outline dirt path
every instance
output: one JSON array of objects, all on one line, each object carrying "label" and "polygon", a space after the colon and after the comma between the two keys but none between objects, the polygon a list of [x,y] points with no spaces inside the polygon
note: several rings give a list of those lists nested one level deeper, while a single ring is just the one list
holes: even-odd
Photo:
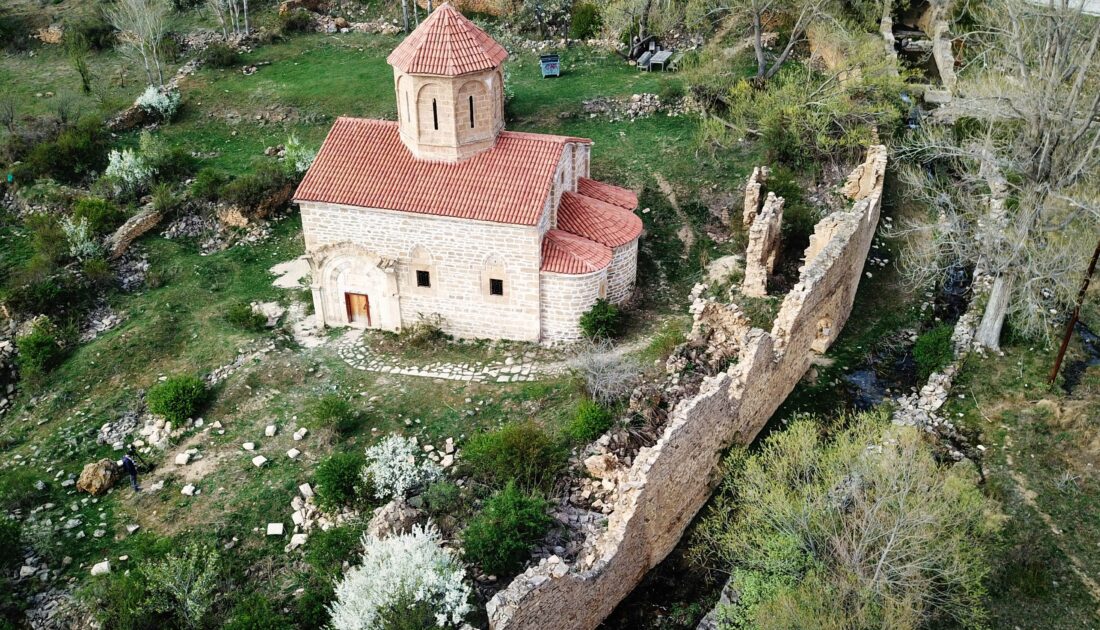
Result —
[{"label": "dirt path", "polygon": [[[1088,573],[1085,563],[1063,545],[1059,539],[1064,532],[1057,525],[1052,517],[1041,509],[1036,500],[1037,494],[1029,488],[1026,478],[1013,468],[1013,459],[1011,455],[1006,453],[1006,468],[1009,475],[1016,485],[1020,495],[1026,505],[1035,511],[1054,535],[1054,545],[1070,560],[1071,568],[1081,582],[1086,588],[1096,603],[1100,606],[1100,585]],[[1010,436],[1006,435],[1004,446],[1006,451],[1011,448],[1012,444]]]},{"label": "dirt path", "polygon": [[677,233],[678,238],[682,241],[685,247],[682,257],[686,258],[693,247],[695,240],[695,235],[691,225],[691,221],[681,208],[679,204],[674,190],[669,182],[658,171],[651,174],[657,183],[659,190],[665,195],[681,223],[681,226]]}]

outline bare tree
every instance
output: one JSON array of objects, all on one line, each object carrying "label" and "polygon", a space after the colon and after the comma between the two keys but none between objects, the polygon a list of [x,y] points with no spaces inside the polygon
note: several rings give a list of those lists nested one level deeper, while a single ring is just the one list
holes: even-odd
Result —
[{"label": "bare tree", "polygon": [[[773,77],[790,56],[798,44],[805,40],[807,31],[810,25],[826,16],[830,0],[693,0],[689,5],[689,21],[724,17],[736,24],[748,23],[751,28],[752,43],[757,63],[756,82],[762,83]],[[788,16],[793,20],[787,42],[777,54],[769,54],[765,47],[764,34],[769,22],[779,14]]]},{"label": "bare tree", "polygon": [[932,129],[921,134],[899,152],[922,166],[909,173],[914,192],[921,193],[939,213],[933,220],[907,225],[900,231],[914,244],[906,270],[915,281],[926,281],[953,264],[974,265],[987,279],[988,297],[975,341],[996,350],[1007,315],[1026,333],[1047,336],[1051,322],[1071,300],[1100,226],[1100,194],[1096,193],[1100,170],[1100,21],[1061,0],[1038,6],[1021,0],[996,0],[985,15],[988,50],[982,51],[983,64],[974,64],[959,77],[960,101],[954,112],[982,122],[959,129]]},{"label": "bare tree", "polygon": [[216,17],[223,34],[223,39],[229,40],[230,31],[234,36],[246,36],[250,34],[249,6],[247,0],[206,0],[206,5]]},{"label": "bare tree", "polygon": [[108,20],[120,33],[119,42],[140,56],[143,62],[149,83],[162,87],[164,83],[163,65],[160,56],[160,44],[167,31],[170,6],[167,0],[120,0],[105,11]]}]

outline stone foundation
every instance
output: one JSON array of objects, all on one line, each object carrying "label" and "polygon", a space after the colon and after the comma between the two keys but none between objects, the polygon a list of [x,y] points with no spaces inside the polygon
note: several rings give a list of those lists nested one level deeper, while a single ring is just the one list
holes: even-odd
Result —
[{"label": "stone foundation", "polygon": [[[588,537],[580,555],[569,565],[545,561],[523,573],[486,605],[491,629],[498,630],[555,628],[564,630],[594,629],[677,544],[682,534],[713,491],[722,454],[729,445],[750,443],[810,366],[815,354],[831,345],[848,316],[879,217],[886,160],[886,147],[872,146],[858,182],[875,181],[868,191],[859,186],[852,209],[830,215],[818,225],[796,286],[786,296],[771,332],[749,327],[735,310],[700,298],[692,307],[697,319],[693,340],[703,333],[706,345],[715,339],[715,326],[738,356],[735,365],[703,380],[696,394],[684,398],[673,407],[655,445],[639,450],[628,468],[616,476],[618,483],[606,530]],[[725,324],[703,322],[706,316]],[[727,313],[731,316],[714,319],[715,314]]]}]

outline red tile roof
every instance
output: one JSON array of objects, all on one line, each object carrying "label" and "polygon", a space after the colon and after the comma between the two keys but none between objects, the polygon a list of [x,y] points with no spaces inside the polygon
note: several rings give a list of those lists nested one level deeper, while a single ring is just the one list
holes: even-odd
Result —
[{"label": "red tile roof", "polygon": [[443,3],[405,39],[387,58],[389,64],[407,73],[454,76],[496,68],[509,56],[505,49],[448,3]]},{"label": "red tile roof", "polygon": [[560,230],[552,229],[545,234],[542,245],[542,262],[540,271],[567,274],[585,274],[595,272],[608,267],[612,257],[611,249],[601,244],[580,236]]},{"label": "red tile roof", "polygon": [[578,178],[577,191],[581,194],[631,211],[638,207],[638,199],[634,192],[627,189],[586,178]]},{"label": "red tile roof", "polygon": [[609,247],[614,248],[634,240],[641,234],[643,227],[642,221],[632,212],[611,204],[578,193],[564,192],[561,198],[557,218],[557,228],[587,238]]},{"label": "red tile roof", "polygon": [[294,196],[296,201],[312,201],[522,225],[535,225],[541,216],[561,154],[568,143],[589,143],[586,139],[549,135],[501,131],[494,147],[458,163],[419,160],[400,141],[397,122],[342,117],[338,118]]}]

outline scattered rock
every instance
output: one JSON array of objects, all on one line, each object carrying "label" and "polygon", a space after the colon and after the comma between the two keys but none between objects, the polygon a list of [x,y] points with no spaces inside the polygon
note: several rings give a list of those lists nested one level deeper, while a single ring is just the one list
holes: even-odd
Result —
[{"label": "scattered rock", "polygon": [[284,527],[283,523],[279,522],[267,523],[266,535],[271,536],[280,536],[284,535]]},{"label": "scattered rock", "polygon": [[368,524],[366,530],[367,534],[381,539],[392,535],[406,533],[415,524],[421,515],[420,511],[410,506],[400,499],[394,499],[385,505],[376,509],[374,515]]},{"label": "scattered rock", "polygon": [[76,484],[78,490],[97,496],[104,493],[113,486],[120,476],[121,471],[115,462],[107,459],[102,459],[96,462],[85,465]]},{"label": "scattered rock", "polygon": [[94,565],[91,570],[91,575],[96,576],[105,575],[110,573],[111,569],[109,561],[105,560]]}]

